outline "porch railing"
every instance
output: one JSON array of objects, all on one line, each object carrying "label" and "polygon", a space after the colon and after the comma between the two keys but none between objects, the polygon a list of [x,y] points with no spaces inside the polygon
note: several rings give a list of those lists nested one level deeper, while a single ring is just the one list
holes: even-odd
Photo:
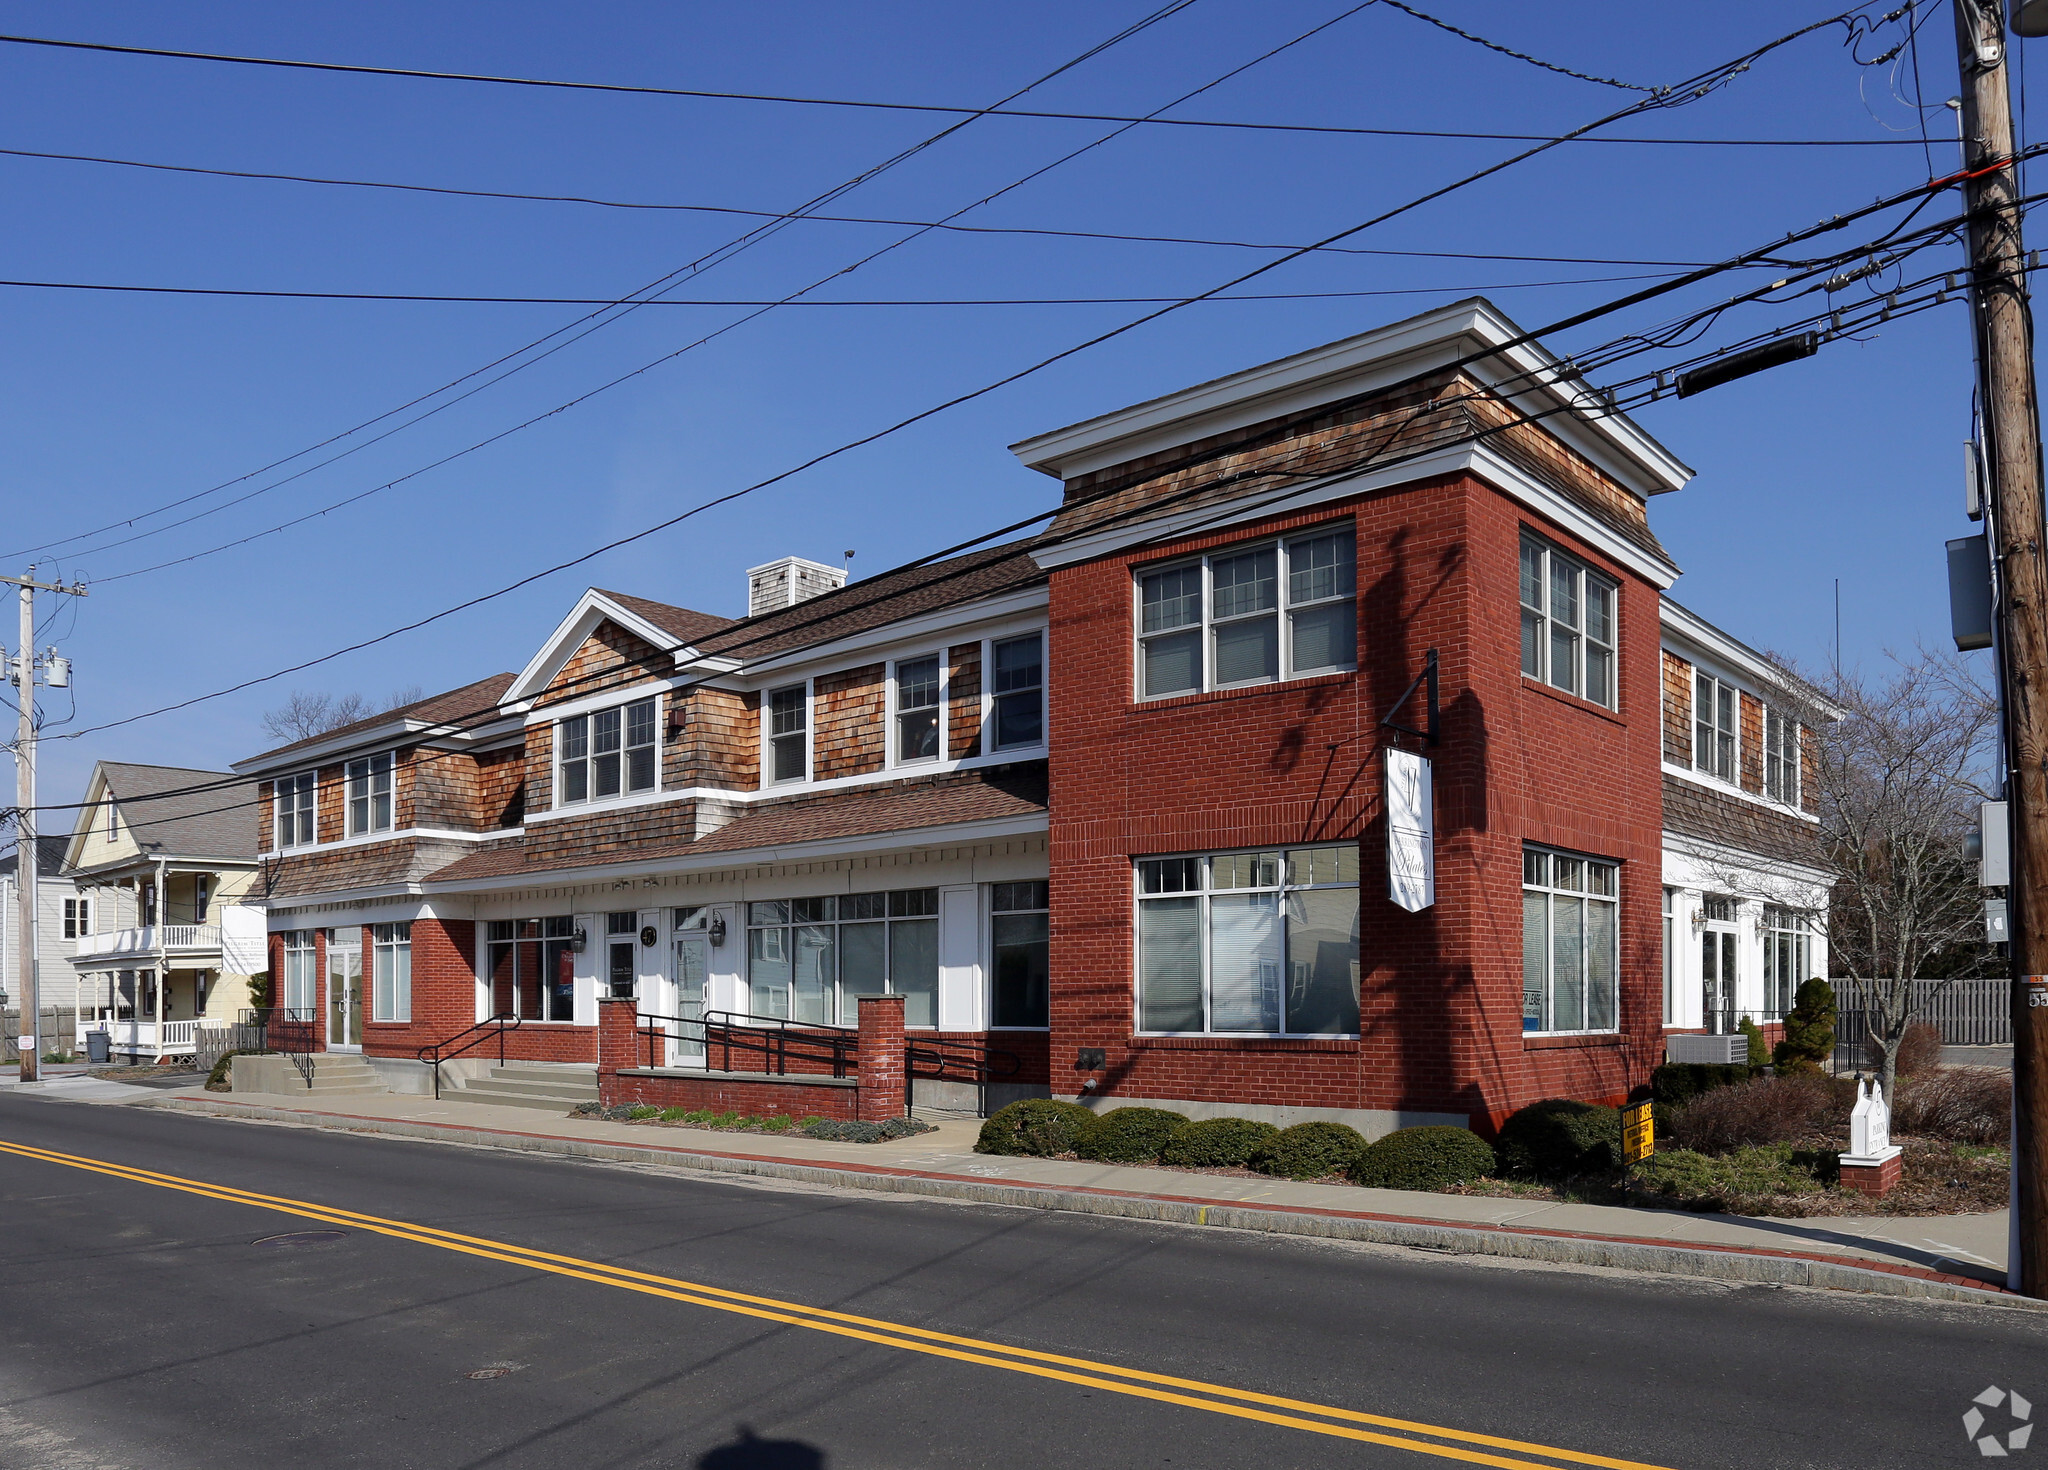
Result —
[{"label": "porch railing", "polygon": [[74,958],[84,958],[133,954],[138,955],[174,950],[209,950],[221,948],[222,940],[220,926],[195,924],[169,924],[144,926],[79,936],[75,942]]},{"label": "porch railing", "polygon": [[153,1020],[100,1018],[79,1020],[76,1030],[76,1044],[84,1048],[88,1036],[96,1032],[108,1035],[111,1050],[170,1056],[195,1053],[199,1032],[227,1028],[228,1021],[209,1018],[159,1022]]},{"label": "porch railing", "polygon": [[500,1013],[477,1023],[440,1041],[418,1048],[415,1059],[432,1064],[433,1073],[433,1096],[440,1100],[442,1079],[441,1066],[444,1061],[495,1040],[500,1067],[506,1062],[505,1034],[521,1026],[521,1018],[511,1013]]},{"label": "porch railing", "polygon": [[858,1065],[858,1030],[850,1028],[790,1021],[786,1018],[724,1011],[711,1011],[696,1020],[636,1012],[636,1032],[645,1044],[649,1067],[667,1066],[667,1048],[670,1042],[693,1042],[703,1047],[707,1067],[715,1054],[718,1059],[718,1070],[730,1072],[735,1050],[744,1062],[750,1056],[761,1057],[759,1072],[786,1076],[793,1061],[801,1072],[808,1070],[806,1063],[829,1068],[832,1078],[852,1076]]}]

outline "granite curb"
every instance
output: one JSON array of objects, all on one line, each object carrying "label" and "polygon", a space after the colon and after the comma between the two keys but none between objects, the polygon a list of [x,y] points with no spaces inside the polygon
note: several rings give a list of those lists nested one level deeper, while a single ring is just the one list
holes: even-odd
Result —
[{"label": "granite curb", "polygon": [[648,1163],[890,1193],[1161,1222],[1337,1239],[1565,1265],[1593,1266],[1752,1284],[1812,1287],[1904,1298],[2048,1310],[2048,1304],[1972,1278],[1879,1260],[1854,1264],[1840,1257],[1712,1244],[1673,1245],[1667,1241],[1480,1223],[1450,1223],[1409,1217],[1275,1204],[1256,1206],[1192,1197],[984,1179],[859,1163],[815,1163],[656,1144],[621,1144],[543,1134],[180,1097],[136,1104],[183,1112],[630,1163]]}]

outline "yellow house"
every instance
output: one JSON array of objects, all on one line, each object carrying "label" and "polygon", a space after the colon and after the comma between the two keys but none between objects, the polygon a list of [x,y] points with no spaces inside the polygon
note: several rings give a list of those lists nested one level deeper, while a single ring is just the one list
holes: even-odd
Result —
[{"label": "yellow house", "polygon": [[91,932],[78,935],[74,956],[79,1050],[87,1051],[91,1032],[105,1033],[113,1054],[153,1060],[194,1053],[200,1028],[231,1025],[251,1002],[250,979],[266,971],[265,921],[261,905],[250,901],[257,873],[256,785],[224,772],[101,761],[95,767],[66,850],[64,871],[89,902]]}]

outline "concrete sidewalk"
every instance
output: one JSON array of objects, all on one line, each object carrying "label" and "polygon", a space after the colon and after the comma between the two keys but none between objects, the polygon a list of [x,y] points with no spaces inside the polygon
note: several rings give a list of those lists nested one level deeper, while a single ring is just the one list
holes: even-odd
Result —
[{"label": "concrete sidewalk", "polygon": [[921,1136],[873,1145],[540,1115],[531,1110],[383,1094],[313,1100],[302,1094],[213,1094],[198,1088],[166,1092],[99,1083],[84,1101],[132,1103],[188,1112],[758,1176],[971,1201],[1370,1241],[1448,1251],[1766,1283],[1816,1286],[1944,1300],[2045,1306],[2005,1293],[2006,1214],[1778,1220],[1516,1199],[1431,1194],[1049,1159],[986,1156],[972,1152],[978,1121],[947,1121]]}]

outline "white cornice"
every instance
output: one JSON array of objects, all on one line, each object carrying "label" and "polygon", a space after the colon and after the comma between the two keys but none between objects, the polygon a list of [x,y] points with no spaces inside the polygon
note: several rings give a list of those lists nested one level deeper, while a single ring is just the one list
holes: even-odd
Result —
[{"label": "white cornice", "polygon": [[499,703],[507,705],[538,696],[558,671],[603,621],[612,621],[662,652],[671,654],[678,665],[697,654],[687,643],[593,588],[585,591],[573,609],[553,631],[503,695]]},{"label": "white cornice", "polygon": [[1606,408],[1577,376],[1561,376],[1565,365],[1535,342],[1521,342],[1522,329],[1483,298],[1471,298],[1396,323],[1024,440],[1011,448],[1030,467],[1064,480],[1222,433],[1397,384],[1460,361],[1473,376],[1489,384],[1516,383],[1503,395],[1526,411],[1564,409],[1545,421],[1546,429],[1572,445],[1641,497],[1678,489],[1691,478],[1691,470],[1625,415]]},{"label": "white cornice", "polygon": [[1660,600],[1660,618],[1665,644],[1692,662],[1703,661],[1754,682],[1753,694],[1780,688],[1794,693],[1816,713],[1831,721],[1846,718],[1846,711],[1830,701],[1808,682],[1798,678],[1687,608],[1666,597]]},{"label": "white cornice", "polygon": [[1628,539],[1482,442],[1449,446],[1437,454],[1315,482],[1277,500],[1255,492],[1221,506],[1213,504],[1162,513],[1158,517],[1050,543],[1031,552],[1040,565],[1049,568],[1083,562],[1136,546],[1253,521],[1281,517],[1312,506],[1374,492],[1402,484],[1460,472],[1471,472],[1662,590],[1679,576],[1678,567]]},{"label": "white cornice", "polygon": [[[922,652],[936,639],[941,643],[1003,634],[1009,629],[989,626],[1043,612],[1048,602],[1048,586],[1040,584],[906,618],[827,642],[787,650],[741,665],[735,687],[748,687],[744,681],[785,673],[798,666],[823,665],[855,655],[864,661],[881,661],[908,651],[916,644]],[[1041,617],[1033,626],[1043,626]]]}]

